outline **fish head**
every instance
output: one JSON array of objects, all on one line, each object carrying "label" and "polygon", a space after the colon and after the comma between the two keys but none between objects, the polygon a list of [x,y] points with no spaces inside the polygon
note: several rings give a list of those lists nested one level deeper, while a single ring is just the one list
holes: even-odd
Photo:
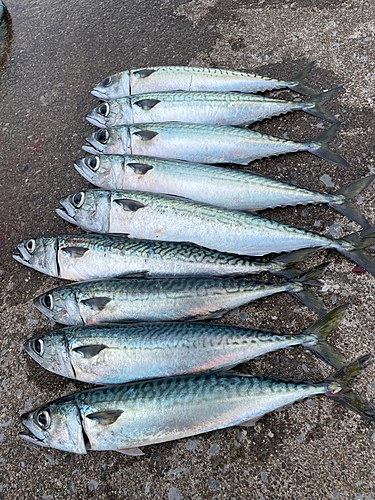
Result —
[{"label": "fish head", "polygon": [[62,218],[70,222],[79,226],[86,231],[105,233],[109,231],[109,227],[111,200],[111,191],[99,190],[88,190],[79,192],[65,197],[60,200],[60,207],[56,211]]},{"label": "fish head", "polygon": [[86,119],[91,123],[100,128],[109,127],[120,125],[131,124],[133,120],[131,102],[129,97],[125,97],[120,100],[113,100],[103,103],[98,106],[91,112],[86,115]]},{"label": "fish head", "polygon": [[56,288],[39,296],[34,299],[34,304],[37,309],[45,315],[56,322],[68,325],[83,325],[83,320],[81,316],[78,304],[73,290],[70,285]]},{"label": "fish head", "polygon": [[130,87],[130,71],[123,71],[110,76],[101,81],[98,85],[95,86],[91,92],[92,94],[100,99],[105,101],[113,99],[117,99],[131,94]]},{"label": "fish head", "polygon": [[96,156],[89,156],[75,161],[74,165],[78,172],[90,182],[105,189],[123,189],[124,183],[124,157],[119,155],[98,155]]},{"label": "fish head", "polygon": [[67,401],[62,400],[53,402],[21,415],[21,422],[26,429],[19,434],[20,437],[34,444],[45,447],[49,447],[79,454],[86,454],[85,435],[82,428],[81,417],[80,412],[77,405],[71,399]]},{"label": "fish head", "polygon": [[59,277],[59,272],[57,259],[58,249],[58,237],[46,235],[28,239],[17,245],[18,254],[13,254],[14,259],[23,264],[34,269],[54,277]]},{"label": "fish head", "polygon": [[119,127],[103,128],[86,137],[86,141],[92,146],[84,145],[82,149],[92,154],[126,154],[130,153],[131,139],[128,126],[117,126]]},{"label": "fish head", "polygon": [[39,364],[47,370],[62,376],[75,379],[75,374],[70,359],[69,351],[67,347],[67,340],[64,330],[55,330],[52,332],[46,333],[33,338],[26,341],[23,345],[24,350]]}]

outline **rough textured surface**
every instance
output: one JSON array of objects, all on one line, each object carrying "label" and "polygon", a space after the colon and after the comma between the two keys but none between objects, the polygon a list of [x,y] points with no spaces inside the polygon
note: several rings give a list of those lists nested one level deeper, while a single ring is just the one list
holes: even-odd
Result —
[{"label": "rough textured surface", "polygon": [[[345,169],[303,153],[255,162],[249,169],[311,189],[336,190],[374,170],[374,64],[375,10],[374,1],[272,0],[191,0],[89,2],[8,0],[13,26],[13,39],[8,62],[0,77],[2,108],[0,116],[0,183],[3,193],[0,202],[1,331],[0,498],[79,499],[97,498],[230,499],[256,498],[375,499],[374,458],[375,426],[322,396],[266,416],[250,429],[233,428],[144,449],[146,455],[139,459],[113,453],[90,453],[83,457],[29,445],[17,437],[20,412],[83,387],[43,371],[20,350],[23,340],[52,326],[32,305],[32,298],[59,283],[21,266],[10,257],[17,242],[35,234],[78,231],[53,213],[61,196],[90,185],[73,169],[73,160],[81,155],[83,140],[93,129],[83,118],[98,102],[88,91],[101,79],[117,71],[149,65],[174,64],[204,65],[252,71],[281,78],[292,76],[311,60],[318,61],[307,81],[317,92],[347,82],[341,94],[329,106],[344,123],[332,145],[353,165]],[[331,340],[351,359],[363,353],[374,352],[374,278],[367,273],[353,273],[354,264],[333,252],[319,252],[305,265],[332,260],[321,295],[328,307],[349,301],[351,309]],[[285,295],[268,299],[225,315],[223,322],[298,332],[316,318],[304,307],[297,305],[293,298]],[[239,368],[243,372],[319,381],[330,369],[300,347],[264,357]],[[266,211],[264,215],[338,237],[359,228],[324,205]],[[327,125],[301,112],[256,124],[253,129],[293,139],[308,140]],[[375,396],[375,367],[370,367],[355,387],[370,400]],[[375,191],[373,186],[358,200],[371,223],[375,223]],[[292,97],[290,91],[269,93],[279,97]]]}]

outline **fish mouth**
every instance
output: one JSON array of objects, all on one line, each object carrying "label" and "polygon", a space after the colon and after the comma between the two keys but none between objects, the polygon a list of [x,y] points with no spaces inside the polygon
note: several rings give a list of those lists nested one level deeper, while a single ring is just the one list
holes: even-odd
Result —
[{"label": "fish mouth", "polygon": [[14,254],[11,254],[13,258],[20,263],[29,267],[33,267],[30,263],[28,259],[31,257],[25,249],[22,243],[18,244]]},{"label": "fish mouth", "polygon": [[75,212],[72,208],[67,200],[67,198],[63,198],[65,199],[60,200],[60,206],[59,208],[55,210],[58,215],[68,222],[73,223],[71,224],[77,225],[77,223],[75,219],[74,218]]},{"label": "fish mouth", "polygon": [[85,145],[81,148],[84,150],[92,154],[96,155],[104,153],[106,146],[97,141],[95,137],[95,133],[90,136],[86,137],[85,140],[92,146]]},{"label": "fish mouth", "polygon": [[94,87],[91,92],[91,94],[100,99],[105,101],[109,100],[107,94],[99,87]]},{"label": "fish mouth", "polygon": [[87,145],[83,145],[85,146],[82,146],[82,149],[87,152],[94,155],[102,154],[102,151],[100,151],[91,146]]},{"label": "fish mouth", "polygon": [[21,420],[21,422],[24,428],[24,430],[18,434],[19,437],[34,444],[41,446],[46,446],[44,440],[43,440],[39,438],[27,427],[26,423]]},{"label": "fish mouth", "polygon": [[94,112],[86,114],[86,118],[87,120],[94,125],[100,128],[105,128],[106,126],[106,121],[105,117],[103,117]]},{"label": "fish mouth", "polygon": [[93,172],[87,166],[84,161],[84,159],[79,159],[74,162],[74,166],[77,171],[87,180],[93,184],[95,184],[94,180],[95,176]]}]

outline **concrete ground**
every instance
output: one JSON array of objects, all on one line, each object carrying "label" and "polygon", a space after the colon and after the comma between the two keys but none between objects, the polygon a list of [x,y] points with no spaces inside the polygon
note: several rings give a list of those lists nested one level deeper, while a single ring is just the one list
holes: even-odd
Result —
[{"label": "concrete ground", "polygon": [[[45,277],[15,262],[10,255],[19,241],[38,234],[79,232],[54,213],[60,197],[90,185],[73,169],[73,161],[82,155],[83,138],[94,130],[84,117],[98,102],[89,92],[96,83],[112,73],[131,68],[156,65],[195,65],[244,70],[278,78],[289,78],[313,59],[317,62],[307,82],[318,92],[345,82],[343,91],[328,107],[344,122],[332,146],[350,162],[351,168],[341,167],[304,153],[259,161],[246,168],[308,188],[330,192],[375,171],[374,155],[375,7],[373,0],[232,0],[99,1],[7,0],[12,19],[13,39],[8,42],[9,58],[0,76],[1,111],[0,116],[0,246],[1,301],[0,396],[0,499],[106,499],[111,498],[184,500],[189,499],[363,499],[375,498],[375,426],[324,396],[304,401],[262,418],[253,429],[232,428],[191,438],[145,448],[145,456],[138,459],[111,452],[89,452],[85,457],[31,445],[19,438],[20,414],[52,399],[86,387],[43,371],[21,349],[24,339],[51,328],[51,323],[33,307],[31,298],[59,284],[57,279]],[[349,301],[350,310],[331,340],[350,359],[365,353],[374,353],[374,277],[366,273],[353,273],[354,264],[333,251],[317,253],[305,266],[328,260],[332,262],[319,293],[328,307]],[[225,315],[222,322],[299,332],[317,317],[289,296],[279,295]],[[301,347],[269,355],[239,368],[246,373],[319,381],[331,370]],[[330,208],[309,206],[266,211],[264,215],[333,236],[342,236],[360,228]],[[303,113],[297,113],[263,122],[253,129],[297,140],[309,140],[328,124]],[[375,369],[372,365],[355,387],[368,400],[374,399]],[[371,187],[357,200],[370,222],[375,223],[375,187]],[[286,91],[269,94],[286,98],[297,96]]]}]

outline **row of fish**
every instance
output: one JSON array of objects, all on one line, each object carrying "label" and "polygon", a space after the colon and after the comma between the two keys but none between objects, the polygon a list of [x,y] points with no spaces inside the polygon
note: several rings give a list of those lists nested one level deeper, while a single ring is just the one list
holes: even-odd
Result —
[{"label": "row of fish", "polygon": [[[288,82],[243,73],[199,68],[173,67],[148,68],[120,73],[104,80],[92,92],[105,101],[86,118],[103,129],[86,138],[91,145],[82,148],[95,155],[75,162],[76,169],[91,182],[104,189],[81,191],[62,199],[57,214],[86,230],[104,234],[39,236],[20,243],[15,260],[49,275],[81,282],[56,288],[34,299],[37,308],[53,320],[71,326],[32,338],[23,347],[45,369],[77,380],[100,384],[115,384],[62,398],[21,416],[26,431],[20,436],[34,443],[83,454],[90,450],[115,450],[132,455],[144,454],[138,447],[234,425],[252,425],[264,414],[303,398],[322,393],[374,421],[375,408],[348,388],[369,362],[369,355],[350,363],[326,339],[344,316],[347,305],[328,311],[309,289],[319,284],[327,262],[303,272],[294,266],[319,248],[334,248],[375,275],[374,261],[365,249],[373,243],[375,230],[352,200],[373,182],[371,175],[328,196],[248,173],[198,163],[247,163],[257,158],[305,150],[346,167],[347,161],[327,147],[341,124],[336,123],[306,144],[269,136],[236,127],[298,109],[332,122],[338,120],[321,105],[338,93],[342,86],[319,95],[302,83],[312,68],[312,63]],[[297,336],[222,325],[172,322],[219,317],[232,308],[285,290],[323,317]],[[295,383],[225,372],[238,364],[271,351],[301,344],[338,370],[321,384]],[[262,218],[250,212],[277,206],[325,202],[363,227],[363,231],[338,240]],[[304,101],[281,101],[248,93],[286,87],[311,97]],[[285,283],[253,282],[241,277],[266,271],[288,279]],[[267,263],[249,257],[285,252]]]}]

